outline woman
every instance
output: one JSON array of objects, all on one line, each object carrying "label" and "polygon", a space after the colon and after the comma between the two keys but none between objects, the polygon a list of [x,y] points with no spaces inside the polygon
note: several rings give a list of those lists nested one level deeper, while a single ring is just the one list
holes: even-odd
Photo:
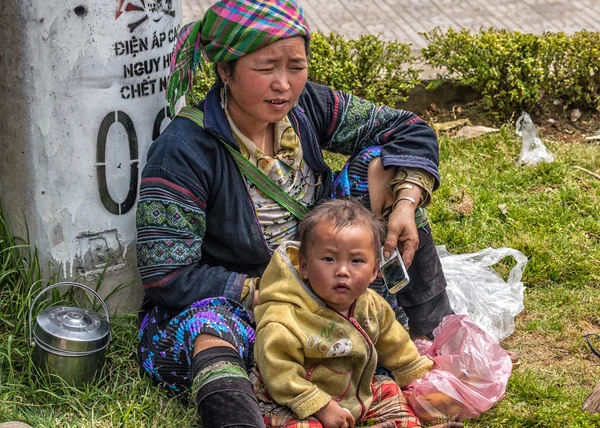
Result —
[{"label": "woman", "polygon": [[[191,387],[205,427],[243,426],[260,427],[264,424],[246,373],[247,363],[251,363],[254,338],[251,313],[262,273],[279,242],[295,237],[299,217],[241,172],[240,167],[248,162],[272,179],[281,190],[305,210],[325,197],[353,195],[376,212],[389,215],[385,252],[390,252],[399,244],[411,276],[411,287],[397,297],[409,317],[411,337],[427,336],[450,310],[445,290],[445,282],[422,207],[439,184],[437,139],[433,130],[414,114],[380,106],[307,81],[309,29],[300,7],[292,0],[217,1],[201,20],[183,28],[174,53],[168,91],[172,107],[179,97],[190,94],[193,74],[202,58],[215,63],[219,80],[203,100],[174,119],[150,148],[143,173],[137,215],[138,239],[138,264],[145,290],[140,333],[139,362],[147,373],[177,392]],[[322,158],[322,149],[353,155],[343,172],[335,177]]]}]

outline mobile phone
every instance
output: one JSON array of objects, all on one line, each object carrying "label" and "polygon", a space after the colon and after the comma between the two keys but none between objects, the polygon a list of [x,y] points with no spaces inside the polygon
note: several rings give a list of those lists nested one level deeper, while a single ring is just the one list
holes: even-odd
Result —
[{"label": "mobile phone", "polygon": [[403,288],[409,283],[409,277],[406,269],[399,252],[396,248],[390,257],[386,260],[383,254],[383,246],[381,249],[381,266],[380,270],[382,274],[384,284],[390,293],[395,294]]}]

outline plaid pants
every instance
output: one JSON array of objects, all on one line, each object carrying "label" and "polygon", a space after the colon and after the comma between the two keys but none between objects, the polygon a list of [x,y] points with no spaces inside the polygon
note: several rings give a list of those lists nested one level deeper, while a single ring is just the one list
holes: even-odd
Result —
[{"label": "plaid pants", "polygon": [[[423,427],[407,403],[399,387],[391,378],[381,375],[374,375],[371,385],[373,396],[373,401],[370,408],[362,419],[357,422],[357,426],[361,427],[361,422],[365,424],[373,424],[391,420],[395,422],[397,428],[410,428]],[[254,366],[250,371],[249,376],[264,416],[265,428],[324,428],[318,419],[312,416],[306,419],[298,420],[289,408],[273,402],[260,379],[260,374]]]}]

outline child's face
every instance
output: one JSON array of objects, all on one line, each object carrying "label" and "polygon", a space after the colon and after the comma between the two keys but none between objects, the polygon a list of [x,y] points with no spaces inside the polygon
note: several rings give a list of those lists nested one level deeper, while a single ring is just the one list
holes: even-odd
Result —
[{"label": "child's face", "polygon": [[373,231],[364,221],[342,229],[336,229],[332,222],[325,222],[318,225],[314,235],[316,239],[309,246],[306,257],[300,256],[299,270],[303,278],[309,282],[314,292],[318,295],[332,308],[341,313],[347,315],[348,310],[355,300],[367,290],[369,284],[376,279],[378,268],[378,261],[375,256]]}]

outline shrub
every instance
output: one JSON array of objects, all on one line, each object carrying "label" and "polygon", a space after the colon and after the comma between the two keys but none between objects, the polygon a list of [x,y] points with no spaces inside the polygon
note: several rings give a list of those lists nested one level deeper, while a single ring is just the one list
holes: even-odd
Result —
[{"label": "shrub", "polygon": [[549,76],[548,89],[552,89],[554,97],[563,101],[567,107],[575,106],[600,110],[600,33],[596,32],[580,31],[571,36],[567,36],[561,33],[555,35],[555,40],[551,47],[554,52],[553,72]]},{"label": "shrub", "polygon": [[563,101],[565,107],[575,106],[598,109],[600,105],[598,91],[600,66],[598,62],[600,37],[598,33],[580,32],[572,36],[547,32],[539,35],[491,29],[481,31],[476,35],[465,29],[458,32],[451,29],[444,34],[438,27],[431,32],[423,34],[429,43],[421,52],[429,65],[446,69],[456,80],[471,86],[482,94],[484,108],[492,109],[500,116],[508,116],[518,110],[536,111],[543,103],[556,99]]},{"label": "shrub", "polygon": [[491,29],[482,31],[478,34],[472,34],[466,29],[457,32],[451,29],[445,35],[437,28],[423,35],[429,43],[422,53],[427,63],[435,67],[443,67],[460,82],[471,86],[482,94],[484,107],[497,110],[502,114],[509,114],[518,108],[530,111],[538,105],[548,67],[545,56],[544,40],[535,35]]},{"label": "shrub", "polygon": [[339,34],[334,32],[326,35],[316,31],[311,42],[311,58],[309,70],[309,79],[316,82],[325,84],[333,88],[351,93],[374,102],[394,106],[407,99],[409,91],[419,83],[418,77],[420,70],[413,68],[415,60],[410,51],[410,44],[393,41],[386,42],[374,35],[364,35],[354,40],[346,40]]},{"label": "shrub", "polygon": [[193,90],[198,99],[202,99],[205,98],[206,94],[215,82],[215,73],[213,64],[208,63],[203,60],[202,63],[202,68],[200,72],[196,75],[194,79]]},{"label": "shrub", "polygon": [[[346,40],[339,34],[334,32],[326,35],[316,31],[311,41],[310,49],[309,80],[327,85],[335,89],[346,91],[380,104],[386,104],[394,106],[398,103],[406,100],[408,91],[418,83],[419,70],[412,68],[415,58],[410,54],[410,44],[395,42],[386,42],[373,35],[365,35],[356,40]],[[194,83],[194,91],[199,98],[203,98],[214,82],[214,73],[212,64],[203,63],[203,69],[196,77]]]}]

